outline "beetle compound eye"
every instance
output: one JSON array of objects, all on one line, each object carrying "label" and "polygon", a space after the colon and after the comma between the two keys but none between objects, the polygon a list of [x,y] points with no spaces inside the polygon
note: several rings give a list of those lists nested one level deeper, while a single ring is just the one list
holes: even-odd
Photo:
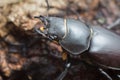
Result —
[{"label": "beetle compound eye", "polygon": [[44,32],[45,28],[42,26],[41,28],[40,26],[40,31]]}]

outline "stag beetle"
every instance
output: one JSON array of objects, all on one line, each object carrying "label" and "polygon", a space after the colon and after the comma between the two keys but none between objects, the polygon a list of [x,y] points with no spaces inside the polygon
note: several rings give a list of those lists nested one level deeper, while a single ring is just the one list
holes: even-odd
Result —
[{"label": "stag beetle", "polygon": [[[58,42],[62,47],[64,49],[68,52],[69,52],[69,55],[76,56],[82,55],[90,59],[93,65],[96,65],[102,68],[110,69],[120,71],[120,36],[107,29],[97,26],[91,26],[86,24],[79,20],[71,19],[66,19],[55,17],[51,17],[39,16],[35,18],[39,18],[42,23],[43,23],[43,27],[35,28],[35,31],[40,34],[49,39],[54,41],[54,40]],[[109,80],[112,80],[110,77]],[[83,60],[85,60],[84,58],[83,56]]]}]

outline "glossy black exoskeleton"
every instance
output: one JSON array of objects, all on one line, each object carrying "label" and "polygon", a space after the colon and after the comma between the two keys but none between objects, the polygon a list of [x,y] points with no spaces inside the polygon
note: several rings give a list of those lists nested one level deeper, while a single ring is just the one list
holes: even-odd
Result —
[{"label": "glossy black exoskeleton", "polygon": [[[39,16],[38,18],[41,20],[44,25],[44,26],[39,28],[35,28],[36,31],[45,37],[50,39],[52,40],[56,40],[68,53],[69,54],[73,56],[77,56],[81,55],[84,56],[84,55],[92,61],[90,62],[94,65],[96,65],[101,68],[105,68],[115,70],[120,70],[120,36],[114,33],[107,29],[97,26],[91,26],[84,23],[79,20],[71,19],[66,19],[55,17],[49,17]],[[111,78],[108,79],[112,80]]]}]

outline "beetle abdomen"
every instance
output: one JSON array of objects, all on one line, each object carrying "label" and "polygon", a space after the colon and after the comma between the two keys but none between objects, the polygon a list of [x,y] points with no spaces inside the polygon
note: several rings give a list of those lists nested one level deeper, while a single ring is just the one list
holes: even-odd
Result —
[{"label": "beetle abdomen", "polygon": [[109,68],[116,69],[120,70],[120,36],[112,32],[110,32],[110,31],[100,27],[93,27],[94,32],[91,42],[90,50],[89,51],[91,56],[93,60],[94,61],[98,64],[105,66],[107,66]]}]

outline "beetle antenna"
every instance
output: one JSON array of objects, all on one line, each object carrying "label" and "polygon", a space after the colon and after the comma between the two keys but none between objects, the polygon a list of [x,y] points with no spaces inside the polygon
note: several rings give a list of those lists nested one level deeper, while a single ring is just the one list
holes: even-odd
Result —
[{"label": "beetle antenna", "polygon": [[49,17],[49,10],[50,8],[48,0],[45,0],[45,1],[47,5],[47,17]]}]

